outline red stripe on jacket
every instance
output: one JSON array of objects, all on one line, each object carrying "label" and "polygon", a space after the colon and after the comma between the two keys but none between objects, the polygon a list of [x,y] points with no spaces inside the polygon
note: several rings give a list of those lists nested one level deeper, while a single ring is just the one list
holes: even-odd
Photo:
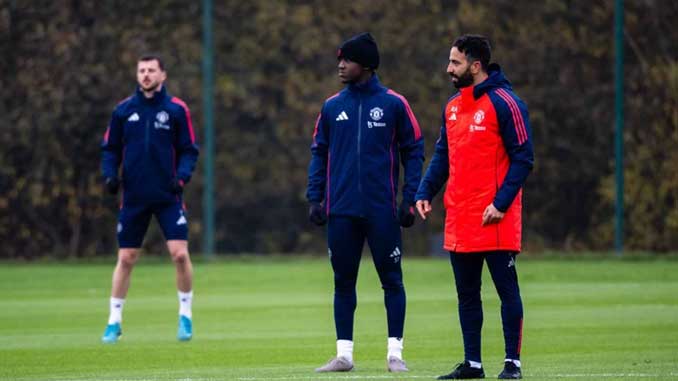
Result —
[{"label": "red stripe on jacket", "polygon": [[396,205],[396,193],[394,183],[394,154],[393,149],[395,145],[396,131],[393,129],[391,142],[389,147],[390,167],[390,181],[394,212],[397,212]]},{"label": "red stripe on jacket", "polygon": [[326,202],[326,213],[329,217],[330,209],[330,200],[331,190],[330,186],[331,176],[330,168],[331,162],[331,153],[328,152],[328,157],[326,173],[327,182],[326,187],[327,191]]},{"label": "red stripe on jacket", "polygon": [[420,127],[408,102],[405,97],[398,93],[390,89],[388,89],[387,93],[395,96],[399,98],[404,104],[406,108],[407,113],[413,128],[414,132],[414,139],[415,141],[419,140],[421,136],[421,132]]},{"label": "red stripe on jacket", "polygon": [[[317,118],[315,124],[313,135],[313,143],[314,145],[317,144],[316,141],[316,137],[318,132],[319,124],[321,117],[321,115],[323,114],[319,113]],[[325,102],[326,102],[336,97],[341,93],[339,92],[336,93],[325,100]]]},{"label": "red stripe on jacket", "polygon": [[129,96],[125,98],[117,103],[119,105],[127,101],[133,97],[134,96]]},{"label": "red stripe on jacket", "polygon": [[[107,143],[108,143],[110,132],[110,125],[109,125],[106,130],[104,137],[104,142]],[[127,101],[133,97],[131,96],[129,96],[125,98],[117,103],[118,106],[123,103]]]},{"label": "red stripe on jacket", "polygon": [[498,89],[496,92],[508,105],[511,111],[517,136],[518,136],[518,143],[523,144],[527,140],[527,136],[523,118],[519,108],[515,101],[507,91],[503,89]]},{"label": "red stripe on jacket", "polygon": [[317,144],[316,139],[317,134],[318,132],[319,124],[321,117],[321,113],[319,113],[316,120],[313,135],[313,144],[315,145]]},{"label": "red stripe on jacket", "polygon": [[193,127],[189,109],[185,102],[180,99],[181,98],[176,97],[172,97],[171,100],[172,102],[181,106],[184,110],[186,116],[187,122],[188,127],[192,143],[195,143],[195,135]]}]

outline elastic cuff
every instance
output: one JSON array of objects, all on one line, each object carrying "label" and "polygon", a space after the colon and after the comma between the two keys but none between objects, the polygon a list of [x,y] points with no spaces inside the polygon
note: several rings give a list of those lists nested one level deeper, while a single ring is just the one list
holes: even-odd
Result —
[{"label": "elastic cuff", "polygon": [[498,206],[496,202],[496,200],[492,203],[496,209],[501,212],[504,213],[508,210],[508,207],[504,208]]}]

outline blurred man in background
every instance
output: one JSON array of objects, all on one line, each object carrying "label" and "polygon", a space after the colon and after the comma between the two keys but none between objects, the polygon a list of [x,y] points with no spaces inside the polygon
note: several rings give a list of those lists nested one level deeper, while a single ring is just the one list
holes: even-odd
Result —
[{"label": "blurred man in background", "polygon": [[510,84],[497,64],[490,64],[490,42],[483,36],[466,35],[457,39],[451,48],[447,70],[459,92],[450,98],[444,108],[440,136],[436,143],[434,155],[416,195],[417,210],[424,220],[431,211],[431,201],[447,180],[444,202],[446,213],[444,248],[450,252],[458,297],[458,307],[466,358],[450,373],[437,379],[456,379],[485,378],[481,362],[481,333],[483,314],[480,296],[482,266],[486,261],[501,301],[501,311],[505,344],[505,363],[499,379],[517,379],[522,377],[520,358],[523,316],[523,310],[515,265],[516,255],[521,250],[521,231],[522,187],[533,166],[534,159],[527,107],[513,92]]},{"label": "blurred man in background", "polygon": [[[177,339],[184,341],[192,339],[192,266],[188,250],[188,223],[182,196],[184,186],[189,182],[198,157],[198,150],[189,110],[186,104],[178,98],[168,95],[164,86],[166,75],[161,59],[156,56],[148,55],[140,58],[137,64],[137,77],[138,87],[135,94],[119,103],[114,110],[102,143],[102,167],[106,191],[115,195],[122,186],[123,193],[117,228],[117,235],[119,247],[117,264],[113,273],[109,321],[101,341],[105,343],[116,343],[121,334],[122,310],[130,283],[130,277],[152,215],[156,217],[167,241],[168,250],[176,267],[176,277],[180,307]],[[122,163],[122,182],[119,178],[119,168]]]},{"label": "blurred man in background", "polygon": [[[356,304],[356,283],[363,245],[367,239],[384,292],[388,326],[387,353],[387,370],[394,372],[408,371],[402,356],[406,298],[402,278],[401,263],[402,247],[400,227],[410,227],[414,222],[414,196],[420,180],[423,158],[423,140],[418,123],[406,99],[401,95],[381,85],[375,71],[379,65],[379,55],[376,42],[369,33],[362,33],[344,42],[338,50],[338,75],[346,88],[326,100],[316,121],[313,137],[307,197],[310,204],[309,217],[314,224],[323,225],[328,222],[327,235],[330,259],[334,274],[334,313],[337,341],[337,356],[315,371],[322,372],[353,370],[353,327]],[[399,160],[404,166],[404,181],[401,204],[397,204]]]}]

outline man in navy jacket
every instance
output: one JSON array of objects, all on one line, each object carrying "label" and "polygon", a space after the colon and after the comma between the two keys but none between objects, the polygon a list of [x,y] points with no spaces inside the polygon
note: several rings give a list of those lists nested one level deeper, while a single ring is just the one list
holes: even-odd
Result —
[{"label": "man in navy jacket", "polygon": [[[366,238],[384,291],[388,325],[387,356],[388,371],[408,371],[401,355],[406,300],[402,279],[401,262],[402,248],[400,227],[410,227],[414,222],[414,198],[420,179],[423,160],[423,139],[419,125],[406,99],[401,95],[381,85],[375,71],[379,64],[379,55],[376,43],[370,33],[363,33],[344,42],[338,52],[338,74],[346,88],[326,100],[316,121],[313,137],[307,197],[310,204],[309,217],[314,224],[323,225],[328,221],[328,243],[335,284],[334,312],[337,340],[337,356],[316,371],[350,371],[353,367],[353,322],[356,305],[356,284],[362,249]],[[400,160],[404,168],[404,181],[401,204],[397,203]]]},{"label": "man in navy jacket", "polygon": [[[178,291],[180,305],[178,339],[184,341],[192,338],[192,268],[187,243],[188,223],[182,196],[183,187],[189,182],[197,160],[198,152],[189,109],[181,99],[167,95],[164,85],[166,74],[160,57],[150,55],[141,57],[137,64],[137,75],[138,87],[135,94],[119,103],[113,113],[102,143],[102,170],[107,191],[116,195],[121,184],[123,191],[117,231],[119,247],[117,264],[113,274],[109,321],[102,339],[103,343],[116,343],[121,333],[122,309],[130,282],[131,272],[139,254],[139,250],[152,215],[156,216],[165,236],[170,254],[176,266]],[[122,181],[119,180],[119,169],[122,163]]]}]

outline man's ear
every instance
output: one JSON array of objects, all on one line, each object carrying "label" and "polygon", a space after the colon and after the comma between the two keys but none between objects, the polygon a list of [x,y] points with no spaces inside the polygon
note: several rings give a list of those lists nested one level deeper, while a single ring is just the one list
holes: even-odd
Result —
[{"label": "man's ear", "polygon": [[482,65],[480,61],[474,61],[471,65],[471,74],[476,75],[476,74],[480,73],[481,69],[482,69]]}]

